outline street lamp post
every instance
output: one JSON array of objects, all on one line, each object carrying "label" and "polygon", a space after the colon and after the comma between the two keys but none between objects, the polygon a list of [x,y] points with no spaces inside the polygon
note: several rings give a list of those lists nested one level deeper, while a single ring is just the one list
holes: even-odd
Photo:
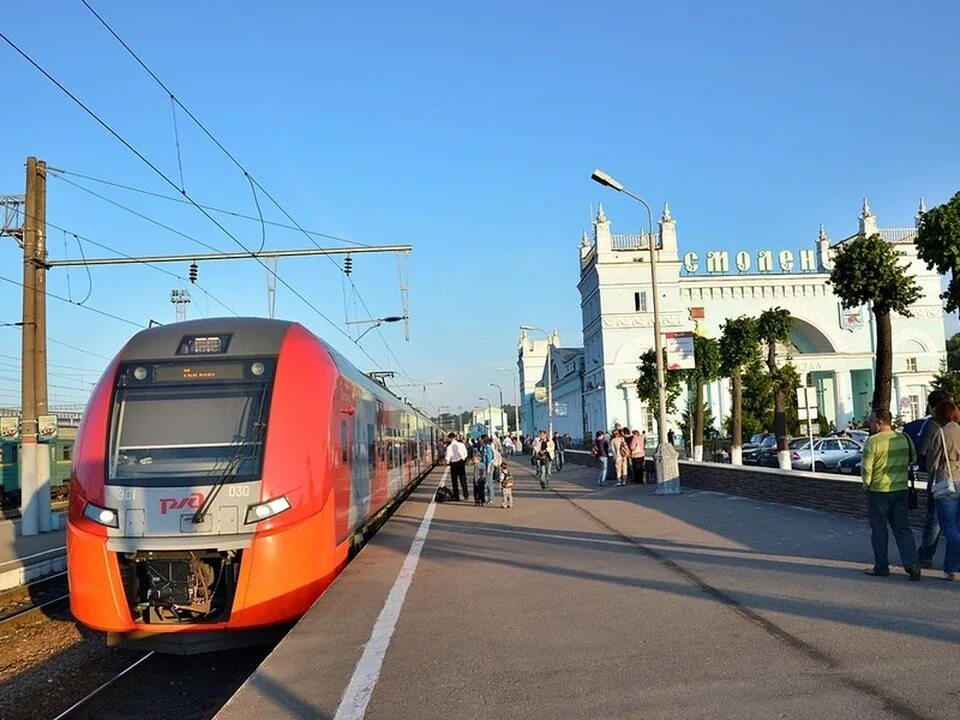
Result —
[{"label": "street lamp post", "polygon": [[637,201],[645,207],[647,212],[649,232],[648,236],[653,304],[656,361],[658,390],[658,428],[659,446],[655,453],[658,475],[657,494],[678,494],[681,490],[676,450],[667,442],[665,376],[663,353],[663,341],[659,308],[659,296],[657,284],[656,259],[651,208],[645,200],[625,188],[622,184],[605,172],[598,169],[592,173],[591,178],[600,184],[623,193]]},{"label": "street lamp post", "polygon": [[513,384],[514,386],[515,401],[514,408],[515,430],[519,437],[520,431],[519,404],[519,380],[514,372],[507,368],[498,367],[494,369],[499,372],[506,372],[510,373],[514,380]]},{"label": "street lamp post", "polygon": [[486,401],[488,405],[488,412],[489,422],[488,431],[488,435],[492,437],[493,433],[493,426],[492,405],[491,401],[487,398],[483,397],[478,397],[479,400]]},{"label": "street lamp post", "polygon": [[503,391],[501,386],[497,384],[493,383],[489,383],[489,385],[498,389],[499,393],[499,402],[500,400],[499,411],[501,424],[504,424],[503,401]]},{"label": "street lamp post", "polygon": [[[521,325],[519,329],[529,331],[535,331],[543,333],[547,341],[547,362],[546,366],[547,376],[547,392],[548,414],[548,438],[552,439],[553,435],[553,408],[552,385],[552,352],[551,336],[544,330],[540,328],[528,325]],[[533,431],[536,432],[536,427]]]}]

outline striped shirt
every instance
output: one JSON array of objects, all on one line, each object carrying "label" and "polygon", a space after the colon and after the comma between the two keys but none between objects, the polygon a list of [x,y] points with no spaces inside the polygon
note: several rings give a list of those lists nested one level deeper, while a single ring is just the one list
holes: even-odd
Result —
[{"label": "striped shirt", "polygon": [[892,492],[907,490],[908,468],[912,458],[916,457],[912,442],[907,435],[888,429],[870,436],[865,443],[861,463],[863,485],[870,492]]}]

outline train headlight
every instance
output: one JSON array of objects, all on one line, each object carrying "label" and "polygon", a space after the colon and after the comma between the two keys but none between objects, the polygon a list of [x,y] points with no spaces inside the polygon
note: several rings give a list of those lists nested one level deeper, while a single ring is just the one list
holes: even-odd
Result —
[{"label": "train headlight", "polygon": [[108,527],[117,528],[119,527],[117,510],[104,508],[88,502],[85,506],[83,514],[86,517],[96,523]]},{"label": "train headlight", "polygon": [[249,506],[246,515],[245,524],[255,523],[275,516],[287,510],[291,507],[290,503],[284,495],[265,502]]},{"label": "train headlight", "polygon": [[265,371],[265,367],[263,363],[259,362],[254,362],[251,366],[251,371],[254,376],[262,376]]}]

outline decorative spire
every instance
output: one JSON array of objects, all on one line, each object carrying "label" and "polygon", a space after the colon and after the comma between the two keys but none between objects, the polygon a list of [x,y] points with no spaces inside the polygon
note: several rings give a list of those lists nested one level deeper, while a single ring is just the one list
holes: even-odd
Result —
[{"label": "decorative spire", "polygon": [[818,240],[823,241],[827,241],[828,237],[825,231],[824,223],[820,223],[819,228]]},{"label": "decorative spire", "polygon": [[596,218],[596,223],[604,223],[608,221],[604,213],[602,204],[601,202],[598,207],[598,212]]},{"label": "decorative spire", "polygon": [[668,202],[665,201],[664,203],[662,216],[661,221],[666,222],[672,221],[672,217],[670,211]]},{"label": "decorative spire", "polygon": [[921,196],[919,203],[918,213],[915,216],[915,225],[918,229],[923,216],[927,211],[925,203]]},{"label": "decorative spire", "polygon": [[587,248],[591,246],[591,242],[585,229],[582,234],[581,243],[581,247]]},{"label": "decorative spire", "polygon": [[866,198],[864,198],[863,201],[861,218],[865,218],[871,216],[872,214]]}]

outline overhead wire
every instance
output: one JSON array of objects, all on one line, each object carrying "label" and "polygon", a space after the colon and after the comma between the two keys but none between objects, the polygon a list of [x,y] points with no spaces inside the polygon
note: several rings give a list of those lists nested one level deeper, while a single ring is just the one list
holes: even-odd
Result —
[{"label": "overhead wire", "polygon": [[[88,305],[81,305],[62,296],[52,293],[48,289],[46,296],[86,310],[102,316],[106,317],[140,328],[144,327],[143,323],[140,323]],[[23,283],[13,279],[4,276],[0,276],[1,281],[23,288],[25,287]]]},{"label": "overhead wire", "polygon": [[[146,165],[167,184],[177,190],[176,184],[149,159],[39,64],[4,33],[0,30],[0,38],[60,90],[119,142]],[[279,282],[339,333],[349,338],[348,334],[334,322],[313,303],[277,273],[273,271],[232,233],[204,209],[185,191],[181,191],[185,198],[219,229],[276,278]],[[380,365],[365,349],[360,348],[361,352],[381,370]],[[141,327],[143,325],[124,319],[122,321]],[[103,311],[97,311],[109,317],[119,318]],[[6,278],[0,277],[3,281],[14,282]],[[90,306],[78,306],[86,308]]]},{"label": "overhead wire", "polygon": [[[47,220],[43,219],[47,226],[73,237],[77,242],[83,266],[87,272],[89,285],[88,293],[84,300],[79,302],[70,299],[71,302],[82,306],[89,298],[92,293],[92,286],[93,282],[89,267],[86,263],[86,259],[81,240],[122,257],[134,260],[139,264],[174,278],[182,283],[186,283],[187,279],[176,273],[168,270],[155,263],[140,259],[89,237],[65,228]],[[222,307],[234,315],[239,315],[236,311],[207,290],[195,280],[190,282],[211,298]],[[32,217],[39,220],[39,217],[25,214],[25,217]],[[68,297],[69,295],[69,283],[68,285]]]},{"label": "overhead wire", "polygon": [[[274,196],[258,181],[249,172],[240,162],[213,134],[176,96],[173,92],[91,5],[87,0],[80,1],[88,10],[141,67],[195,124],[224,154],[243,174],[246,178],[262,192],[274,205],[311,243],[320,248],[314,239]],[[396,359],[396,357],[378,326],[378,334],[391,355]],[[342,272],[340,265],[330,256],[325,256],[331,262]],[[346,332],[341,331],[347,338],[351,337]],[[187,196],[185,192],[181,190],[182,195]],[[353,342],[359,347],[358,342]],[[329,318],[324,317],[330,322]]]},{"label": "overhead wire", "polygon": [[[67,175],[131,192],[169,201],[176,203],[189,205],[191,203],[183,198],[158,192],[65,169],[48,167],[48,173],[55,173],[59,176]],[[250,221],[261,222],[259,217],[250,215],[227,209],[221,208],[207,204],[199,203],[200,207],[212,212]],[[327,239],[359,247],[373,247],[369,244],[360,242],[334,235],[313,230],[304,230],[309,236]],[[288,230],[298,230],[297,226],[264,219],[263,224]]]}]

